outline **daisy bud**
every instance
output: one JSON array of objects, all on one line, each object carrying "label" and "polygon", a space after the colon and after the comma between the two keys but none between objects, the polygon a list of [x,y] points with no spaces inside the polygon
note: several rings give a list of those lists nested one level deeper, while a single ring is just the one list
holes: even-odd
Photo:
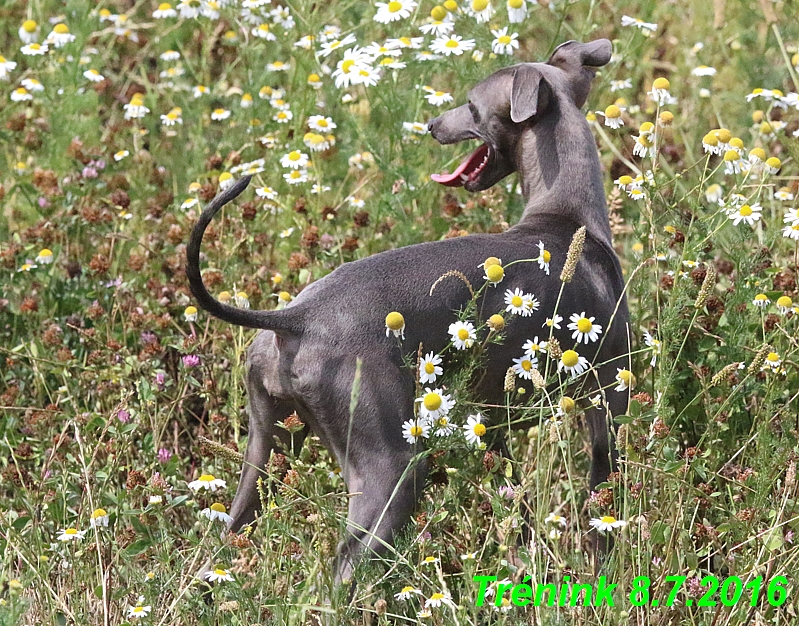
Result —
[{"label": "daisy bud", "polygon": [[582,253],[586,235],[586,226],[581,226],[574,234],[568,250],[567,257],[560,278],[563,283],[568,283],[572,280],[577,264]]},{"label": "daisy bud", "polygon": [[393,311],[388,314],[385,319],[386,330],[386,334],[388,337],[389,332],[393,332],[394,336],[397,337],[404,336],[405,323],[404,318],[399,312]]},{"label": "daisy bud", "polygon": [[660,113],[659,120],[660,126],[668,126],[672,124],[674,119],[674,115],[668,111],[664,111]]},{"label": "daisy bud", "polygon": [[763,365],[768,354],[772,351],[772,347],[768,344],[764,344],[755,356],[752,362],[747,369],[747,373],[750,375],[755,375],[760,372]]},{"label": "daisy bud", "polygon": [[493,284],[496,284],[502,281],[504,277],[504,269],[500,264],[495,264],[486,267],[485,273],[487,280]]},{"label": "daisy bud", "polygon": [[504,380],[503,391],[507,393],[512,393],[515,389],[515,381],[516,375],[514,370],[511,366],[506,372],[505,378]]},{"label": "daisy bud", "polygon": [[670,83],[668,79],[661,77],[654,80],[653,85],[653,89],[666,90],[670,89]]},{"label": "daisy bud", "polygon": [[505,321],[502,315],[498,314],[493,314],[488,320],[488,326],[494,331],[498,332],[504,329]]},{"label": "daisy bud", "polygon": [[725,382],[729,380],[733,373],[738,370],[739,365],[738,361],[727,365],[714,375],[709,386],[713,387],[718,386]]},{"label": "daisy bud", "polygon": [[439,5],[440,6],[435,6],[432,10],[430,14],[434,21],[443,21],[447,14],[447,12],[445,8]]},{"label": "daisy bud", "polygon": [[706,274],[695,303],[695,309],[701,309],[704,305],[715,284],[716,278],[716,270],[710,265],[707,269]]}]

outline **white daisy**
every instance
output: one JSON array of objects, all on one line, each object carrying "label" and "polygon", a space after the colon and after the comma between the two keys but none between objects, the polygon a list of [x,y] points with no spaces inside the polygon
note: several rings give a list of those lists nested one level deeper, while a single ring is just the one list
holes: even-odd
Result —
[{"label": "white daisy", "polygon": [[188,483],[189,489],[196,492],[205,489],[214,492],[219,488],[223,489],[226,488],[226,481],[216,478],[210,474],[203,474],[196,480]]},{"label": "white daisy", "polygon": [[23,54],[27,56],[39,56],[43,55],[48,52],[49,48],[47,43],[40,44],[36,43],[31,43],[24,46],[20,49]]},{"label": "white daisy", "polygon": [[454,55],[459,56],[468,51],[472,50],[475,46],[475,39],[464,40],[461,36],[454,34],[450,36],[441,36],[434,40],[430,46],[431,52],[442,54],[446,56]]},{"label": "white daisy", "polygon": [[217,502],[212,504],[209,508],[204,509],[200,511],[200,514],[212,521],[218,520],[226,524],[232,521],[233,519],[226,511],[226,507],[220,503]]},{"label": "white daisy", "polygon": [[562,355],[558,363],[558,372],[565,370],[567,372],[574,378],[580,375],[589,368],[589,364],[586,358],[580,355],[575,350],[567,350],[562,353]]},{"label": "white daisy", "polygon": [[526,354],[521,357],[513,359],[513,365],[512,367],[515,373],[520,377],[528,380],[532,380],[532,370],[536,368],[538,361],[536,357]]},{"label": "white daisy", "polygon": [[632,372],[626,369],[617,368],[616,382],[618,383],[614,390],[620,392],[632,389],[635,385],[635,377]]},{"label": "white daisy", "polygon": [[307,170],[303,169],[297,169],[283,174],[283,177],[286,182],[291,185],[301,184],[308,181]]},{"label": "white daisy", "polygon": [[299,169],[306,167],[308,165],[309,159],[308,155],[304,153],[295,150],[290,152],[282,157],[280,161],[281,165],[286,168]]},{"label": "white daisy", "polygon": [[640,19],[634,18],[623,14],[621,21],[621,26],[634,26],[642,30],[653,32],[657,31],[657,24],[653,23],[647,23]]},{"label": "white daisy", "polygon": [[529,316],[537,308],[538,304],[533,295],[523,293],[519,287],[512,291],[510,289],[506,290],[504,297],[506,306],[505,311],[525,317]]},{"label": "white daisy", "polygon": [[478,414],[468,415],[466,424],[463,427],[466,440],[469,444],[480,446],[482,437],[486,435],[486,426],[482,422],[482,415]]},{"label": "white daisy", "polygon": [[98,508],[91,514],[90,519],[90,523],[91,527],[95,528],[102,527],[108,527],[109,521],[109,517],[107,512],[103,508]]},{"label": "white daisy", "polygon": [[539,342],[538,336],[535,336],[535,338],[531,340],[527,340],[523,345],[522,348],[525,352],[525,354],[532,357],[533,356],[540,352],[545,352],[546,346],[546,342]]},{"label": "white daisy", "polygon": [[424,395],[416,400],[420,405],[420,413],[422,420],[429,422],[449,413],[456,404],[449,394],[445,394],[442,389],[438,388],[433,390],[426,386]]},{"label": "white daisy", "polygon": [[617,528],[621,528],[627,525],[627,522],[623,520],[618,520],[612,516],[604,516],[600,518],[592,518],[589,523],[592,527],[597,529],[599,532],[603,533]]},{"label": "white daisy", "polygon": [[140,619],[146,617],[152,610],[152,605],[144,605],[144,596],[139,596],[136,606],[132,606],[128,607],[128,617]]},{"label": "white daisy", "polygon": [[741,222],[743,222],[750,226],[760,219],[762,208],[759,204],[745,204],[731,211],[728,214],[729,219],[733,220],[733,225],[737,225]]},{"label": "white daisy", "polygon": [[654,338],[649,332],[645,330],[643,334],[644,334],[644,340],[647,346],[651,348],[653,354],[650,365],[654,367],[661,350],[662,345],[660,340]]},{"label": "white daisy", "polygon": [[495,38],[492,43],[492,53],[499,55],[512,55],[514,50],[519,48],[518,33],[513,33],[508,36],[508,28],[505,27],[501,29],[491,31]]},{"label": "white daisy", "polygon": [[476,334],[473,323],[469,321],[463,322],[459,321],[450,325],[448,331],[451,337],[451,340],[455,348],[459,350],[463,350],[472,347],[472,346],[476,340]]},{"label": "white daisy", "polygon": [[392,0],[387,3],[376,2],[376,6],[378,10],[373,19],[380,23],[386,24],[410,17],[412,11],[418,6],[416,2],[412,0]]},{"label": "white daisy", "polygon": [[545,249],[544,244],[541,240],[538,244],[539,251],[539,255],[537,259],[539,266],[539,268],[544,270],[547,275],[550,275],[550,268],[549,266],[551,258],[551,255],[549,251]]},{"label": "white daisy", "polygon": [[441,357],[430,351],[419,364],[419,379],[421,384],[434,383],[437,377],[443,375],[443,369],[439,366],[442,362]]},{"label": "white daisy", "polygon": [[431,104],[435,106],[441,106],[446,103],[453,101],[453,97],[450,93],[442,91],[432,91],[425,96],[425,99]]},{"label": "white daisy", "polygon": [[436,436],[443,437],[449,436],[455,431],[456,427],[449,419],[448,415],[442,415],[437,418],[431,423],[431,427],[435,428],[434,433]]},{"label": "white daisy", "polygon": [[94,69],[90,69],[83,72],[83,76],[90,81],[95,83],[104,81],[104,76]]},{"label": "white daisy", "polygon": [[561,329],[560,323],[563,321],[563,317],[557,314],[556,314],[551,318],[546,318],[546,320],[542,326],[543,327],[553,328],[559,330]]},{"label": "white daisy", "polygon": [[231,574],[227,570],[220,568],[216,568],[212,571],[209,571],[204,574],[203,578],[209,582],[224,582],[222,581],[230,582],[234,580]]},{"label": "white daisy", "polygon": [[[435,36],[448,36],[454,29],[454,23],[450,21],[436,20],[422,25],[418,28],[424,35],[431,34]],[[422,60],[417,57],[417,60]]]},{"label": "white daisy", "polygon": [[17,64],[16,62],[10,61],[1,55],[0,56],[0,80],[8,80],[10,72],[16,68]]},{"label": "white daisy", "polygon": [[507,0],[507,7],[509,22],[512,23],[519,23],[523,22],[527,14],[527,0]]},{"label": "white daisy", "polygon": [[408,420],[403,423],[402,430],[403,436],[408,443],[412,445],[416,443],[421,439],[430,437],[430,428],[428,420]]},{"label": "white daisy", "polygon": [[567,525],[567,520],[562,516],[558,515],[554,513],[550,513],[545,519],[545,523],[553,524],[558,525],[565,528]]},{"label": "white daisy", "polygon": [[83,540],[87,531],[77,531],[74,527],[70,527],[60,531],[60,533],[57,537],[57,540],[62,542],[77,541]]},{"label": "white daisy", "polygon": [[586,343],[598,341],[599,336],[602,332],[602,327],[594,322],[595,317],[587,318],[584,311],[579,314],[572,314],[570,318],[570,322],[567,327],[569,330],[573,330],[572,338],[577,340],[577,343]]},{"label": "white daisy", "polygon": [[421,591],[411,586],[404,586],[400,592],[394,595],[395,599],[404,601],[410,599],[412,595],[422,595]]}]

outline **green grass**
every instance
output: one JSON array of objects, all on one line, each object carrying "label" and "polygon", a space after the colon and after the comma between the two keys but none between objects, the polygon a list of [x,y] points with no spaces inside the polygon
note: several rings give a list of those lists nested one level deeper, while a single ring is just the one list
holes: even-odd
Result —
[{"label": "green grass", "polygon": [[[362,46],[391,37],[417,36],[435,4],[424,0],[408,19],[379,25],[371,2],[286,2],[296,26],[288,30],[268,19],[277,41],[254,39],[237,6],[222,7],[218,18],[154,19],[155,3],[136,3],[116,34],[99,9],[119,14],[130,4],[44,1],[0,5],[0,54],[17,65],[0,84],[0,285],[0,624],[121,624],[142,595],[146,624],[519,624],[788,624],[796,619],[799,554],[796,462],[799,455],[797,244],[782,235],[783,215],[799,201],[779,199],[779,188],[799,196],[799,107],[745,97],[756,88],[799,92],[796,5],[788,2],[554,2],[532,5],[524,22],[510,25],[504,1],[487,25],[459,12],[454,29],[483,53],[422,62],[403,49],[404,69],[386,70],[377,86],[339,89],[320,63],[335,71],[343,52],[317,57],[321,29],[335,23]],[[596,494],[587,496],[590,449],[581,409],[552,422],[563,388],[545,393],[517,377],[498,430],[525,421],[508,439],[513,462],[466,444],[460,427],[479,399],[470,396],[469,380],[480,358],[446,352],[444,384],[459,401],[452,414],[459,434],[429,441],[430,486],[394,551],[357,569],[354,597],[332,587],[332,563],[346,520],[347,490],[329,453],[311,436],[298,457],[276,458],[264,478],[265,514],[246,536],[229,536],[199,513],[216,501],[230,508],[246,443],[244,353],[254,334],[207,318],[183,319],[191,300],[183,272],[186,239],[201,205],[217,192],[220,173],[263,158],[253,186],[212,224],[205,246],[213,293],[245,291],[253,308],[271,308],[345,262],[391,248],[465,233],[499,232],[518,219],[524,207],[513,177],[476,196],[434,185],[428,175],[452,167],[465,150],[403,131],[402,122],[425,122],[442,111],[425,100],[424,84],[450,93],[459,105],[472,85],[499,68],[518,61],[543,61],[563,40],[613,39],[615,59],[598,73],[585,113],[602,110],[623,96],[625,126],[618,131],[594,122],[617,247],[628,282],[636,386],[627,416],[619,418],[620,471]],[[594,582],[591,519],[607,514],[625,521],[601,573],[618,586],[617,607],[494,609],[475,606],[478,574],[546,582]],[[703,136],[723,126],[742,139],[744,159],[754,147],[782,160],[778,174],[726,175],[721,158],[703,153]],[[732,606],[697,607],[703,576],[765,578],[759,604],[750,607],[748,591]],[[42,56],[24,56],[17,30],[27,18],[39,23],[43,42],[55,21],[65,21],[76,40]],[[705,194],[717,182],[727,204],[735,192],[763,207],[760,221],[735,225]],[[335,147],[314,153],[302,144],[309,117],[318,113],[335,120]],[[630,166],[655,172],[642,200],[633,200],[613,184]],[[289,187],[279,160],[292,149],[310,155],[309,182]],[[656,157],[633,156],[635,138],[643,122],[658,123]],[[659,607],[634,607],[627,598],[637,576],[650,577]],[[490,55],[496,27],[520,34],[514,57]],[[657,107],[648,93],[655,78],[668,77],[677,104]],[[294,118],[280,125],[263,87],[283,90]],[[210,589],[195,576],[207,564],[228,570],[234,578]],[[224,490],[194,493],[187,485],[205,472],[227,481]],[[770,606],[765,589],[778,575],[788,578],[785,604]],[[45,86],[28,101],[13,102],[9,95],[31,77]],[[530,506],[533,543],[518,547],[525,492]],[[687,577],[673,607],[664,607],[669,575]],[[149,113],[126,121],[123,108],[138,91]],[[421,617],[425,600],[445,591],[453,601]],[[654,34],[621,24],[623,14],[658,24]],[[100,507],[108,513],[109,527],[92,530],[89,517]],[[177,106],[184,123],[166,128],[159,118]],[[267,184],[280,194],[274,202],[261,199],[251,189]],[[82,541],[58,541],[63,528],[87,532]],[[662,342],[655,367],[644,329]],[[547,518],[553,511],[567,520],[558,537]],[[691,75],[699,64],[717,68],[713,78]],[[293,45],[306,34],[318,37],[310,51]],[[778,368],[760,367],[769,351],[782,360]],[[419,590],[408,601],[394,598],[405,585]],[[288,62],[288,72],[266,72],[266,63]],[[611,81],[630,78],[631,87],[612,93]],[[773,302],[762,310],[751,302],[761,292]],[[776,300],[787,295],[796,304],[781,313]],[[36,261],[44,247],[53,252],[53,264]],[[83,76],[90,67],[105,77],[96,84]],[[217,107],[231,112],[224,121],[210,119]],[[159,58],[169,49],[181,52],[177,62]],[[308,85],[311,72],[322,76],[320,90]],[[674,114],[672,125],[658,121],[662,110]],[[240,106],[243,93],[252,94],[252,108]],[[198,84],[210,92],[195,99]],[[181,208],[193,196],[200,205]]]}]

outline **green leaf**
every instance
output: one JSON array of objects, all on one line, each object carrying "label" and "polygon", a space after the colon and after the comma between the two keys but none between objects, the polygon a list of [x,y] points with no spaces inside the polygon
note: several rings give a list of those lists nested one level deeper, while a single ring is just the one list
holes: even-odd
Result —
[{"label": "green leaf", "polygon": [[144,538],[136,541],[130,545],[125,549],[125,555],[131,557],[141,554],[151,547],[151,542],[148,538]]}]

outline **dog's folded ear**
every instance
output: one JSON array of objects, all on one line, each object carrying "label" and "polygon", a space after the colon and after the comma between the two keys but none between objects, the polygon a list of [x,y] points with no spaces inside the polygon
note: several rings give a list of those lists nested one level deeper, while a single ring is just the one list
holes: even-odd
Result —
[{"label": "dog's folded ear", "polygon": [[604,66],[610,61],[612,54],[612,43],[605,38],[586,43],[582,43],[574,40],[565,42],[556,48],[549,59],[548,64],[559,66],[563,69],[576,68],[575,66],[596,67]]},{"label": "dog's folded ear", "polygon": [[513,77],[510,104],[510,112],[511,120],[515,123],[523,122],[545,109],[549,99],[549,89],[540,71],[530,64],[521,64],[516,67]]}]

